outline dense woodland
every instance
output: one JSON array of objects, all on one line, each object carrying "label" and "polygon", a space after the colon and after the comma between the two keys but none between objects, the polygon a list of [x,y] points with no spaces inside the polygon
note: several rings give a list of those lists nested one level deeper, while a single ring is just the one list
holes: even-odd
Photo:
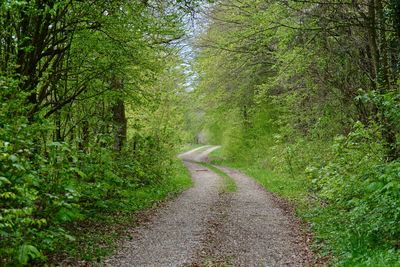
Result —
[{"label": "dense woodland", "polygon": [[196,1],[117,1],[33,0],[29,1],[8,0],[0,2],[0,211],[0,265],[17,266],[54,260],[58,261],[57,254],[76,254],[80,257],[91,257],[90,253],[99,253],[107,240],[99,240],[93,244],[93,251],[81,251],[86,243],[94,242],[88,232],[106,235],[107,230],[97,223],[116,220],[116,215],[140,209],[157,199],[188,185],[170,181],[177,175],[176,146],[184,136],[180,126],[183,119],[180,102],[184,100],[184,68],[180,62],[178,46],[173,44],[184,35],[184,21],[188,21],[196,7]]},{"label": "dense woodland", "polygon": [[209,21],[206,29],[196,42],[199,52],[196,60],[198,75],[197,88],[191,95],[198,103],[197,111],[193,111],[192,125],[205,134],[212,143],[224,145],[219,157],[259,178],[268,189],[292,199],[297,205],[300,216],[309,222],[315,239],[315,247],[324,259],[341,266],[399,266],[400,228],[400,75],[400,2],[396,0],[326,1],[269,1],[227,0],[220,3],[208,12]]},{"label": "dense woodland", "polygon": [[[207,1],[173,0],[89,0],[4,0],[0,5],[0,265],[10,266],[39,265],[71,259],[98,260],[116,237],[115,225],[130,224],[131,213],[148,207],[156,202],[191,185],[175,156],[183,143],[204,141],[222,145],[222,150],[215,155],[216,162],[238,166],[259,180],[267,189],[291,200],[313,235],[313,248],[321,261],[344,266],[399,266],[400,254],[400,0],[309,1],[235,0]],[[201,13],[200,34],[193,40],[196,53],[191,72],[183,62],[180,42],[190,28],[191,18],[195,12]]]}]

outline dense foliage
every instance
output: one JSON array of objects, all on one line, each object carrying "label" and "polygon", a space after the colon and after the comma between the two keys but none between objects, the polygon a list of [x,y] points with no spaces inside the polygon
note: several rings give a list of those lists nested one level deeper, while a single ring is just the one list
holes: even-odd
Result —
[{"label": "dense foliage", "polygon": [[175,148],[182,136],[179,122],[182,118],[179,104],[185,96],[183,71],[176,49],[170,44],[181,37],[184,32],[182,21],[196,6],[196,1],[120,1],[30,0],[7,0],[0,3],[0,241],[0,265],[18,266],[46,261],[53,253],[62,254],[67,245],[76,241],[75,232],[79,221],[94,220],[101,215],[138,210],[151,202],[148,198],[156,200],[188,185],[180,180],[170,180],[176,175]]},{"label": "dense foliage", "polygon": [[228,0],[219,2],[208,13],[209,20],[207,29],[197,40],[199,52],[197,59],[198,85],[191,95],[198,105],[189,124],[203,130],[209,141],[223,145],[222,156],[232,163],[241,163],[258,175],[255,169],[274,174],[260,181],[270,189],[296,200],[302,208],[302,215],[310,222],[318,244],[325,244],[319,252],[338,264],[345,266],[395,266],[400,260],[399,244],[400,236],[400,100],[399,75],[400,57],[400,6],[397,1],[366,0],[356,1],[245,1]]}]

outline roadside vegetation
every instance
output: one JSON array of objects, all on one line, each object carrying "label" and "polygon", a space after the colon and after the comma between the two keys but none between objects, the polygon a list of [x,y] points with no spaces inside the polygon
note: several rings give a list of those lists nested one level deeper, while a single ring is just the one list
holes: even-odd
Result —
[{"label": "roadside vegetation", "polygon": [[276,172],[271,169],[263,167],[259,164],[246,161],[233,161],[223,155],[223,151],[221,148],[210,153],[209,157],[211,166],[215,165],[226,166],[243,171],[249,176],[257,180],[257,182],[271,192],[276,193],[300,207],[307,207],[310,200],[308,194],[307,184],[309,180],[304,176],[298,176],[294,178],[286,173],[280,173]]},{"label": "roadside vegetation", "polygon": [[268,189],[293,201],[297,207],[299,215],[308,222],[314,235],[314,247],[319,256],[338,266],[399,266],[400,258],[400,128],[399,61],[400,43],[400,5],[395,1],[328,1],[323,3],[310,1],[233,1],[221,1],[210,10],[207,28],[197,40],[198,54],[196,64],[199,79],[196,88],[191,94],[197,116],[192,116],[192,123],[211,143],[222,145],[222,149],[213,153],[215,162],[242,169]]},{"label": "roadside vegetation", "polygon": [[[118,189],[122,192],[123,198],[116,198],[111,200],[114,204],[115,208],[109,208],[93,212],[92,216],[66,226],[72,237],[74,237],[73,242],[63,242],[58,244],[55,249],[55,253],[51,254],[48,261],[54,263],[59,263],[63,260],[65,264],[77,265],[78,262],[101,262],[105,256],[108,256],[115,252],[121,240],[132,238],[126,231],[130,229],[140,222],[143,218],[147,216],[146,213],[150,212],[165,200],[175,197],[184,190],[192,186],[192,181],[188,171],[181,161],[176,160],[171,168],[171,174],[162,181],[133,189],[132,188]],[[120,203],[122,201],[127,203]]]},{"label": "roadside vegetation", "polygon": [[176,43],[184,34],[184,25],[197,5],[196,1],[187,2],[179,1],[77,1],[73,0],[31,1],[7,0],[0,3],[0,266],[42,265],[67,261],[96,260],[110,252],[123,227],[136,220],[134,213],[190,186],[190,180],[182,165],[175,158],[181,144],[186,137],[182,127],[185,96],[185,70]]}]

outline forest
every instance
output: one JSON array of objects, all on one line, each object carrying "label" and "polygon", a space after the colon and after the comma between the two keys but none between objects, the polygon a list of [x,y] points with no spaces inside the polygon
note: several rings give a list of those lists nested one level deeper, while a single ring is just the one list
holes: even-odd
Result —
[{"label": "forest", "polygon": [[[113,225],[127,224],[132,212],[152,205],[155,201],[191,185],[181,164],[175,158],[177,145],[185,136],[180,126],[183,112],[180,104],[184,99],[184,69],[181,65],[176,46],[170,45],[184,35],[183,17],[189,16],[196,6],[196,2],[172,1],[116,1],[34,0],[30,1],[8,0],[0,3],[0,126],[0,265],[20,266],[32,263],[56,262],[65,254],[94,260],[105,253],[105,249],[117,230]],[[96,232],[107,227],[111,228],[107,236]]]},{"label": "forest", "polygon": [[222,144],[222,150],[213,157],[221,163],[240,168],[255,178],[269,190],[292,200],[296,205],[299,216],[309,223],[315,239],[314,246],[321,256],[340,266],[399,266],[400,214],[400,75],[400,2],[395,0],[339,1],[263,1],[236,0],[220,2],[210,13],[209,26],[196,41],[199,52],[196,63],[198,78],[196,90],[192,92],[192,98],[196,100],[200,116],[192,116],[193,129],[204,134],[211,143]]},{"label": "forest", "polygon": [[99,262],[114,251],[125,229],[137,222],[136,214],[178,194],[192,186],[190,175],[176,155],[203,142],[223,146],[211,153],[211,163],[234,167],[251,176],[267,190],[289,201],[312,238],[312,249],[322,265],[345,266],[400,266],[400,0],[219,0],[215,1],[187,0],[2,0],[0,7],[0,266],[44,266],[63,262],[78,266],[77,262]]}]

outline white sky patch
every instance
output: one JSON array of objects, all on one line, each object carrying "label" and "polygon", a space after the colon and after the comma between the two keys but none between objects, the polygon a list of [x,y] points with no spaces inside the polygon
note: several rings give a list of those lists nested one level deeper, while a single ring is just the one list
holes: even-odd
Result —
[{"label": "white sky patch", "polygon": [[200,9],[192,16],[188,16],[184,18],[185,24],[186,36],[178,41],[177,45],[179,48],[179,55],[183,61],[182,66],[184,68],[184,72],[187,77],[184,86],[186,91],[190,91],[194,90],[196,83],[198,79],[198,73],[194,70],[193,66],[196,56],[198,52],[195,47],[194,44],[195,39],[207,29],[208,20],[204,12],[210,8],[210,5],[206,5]]}]

